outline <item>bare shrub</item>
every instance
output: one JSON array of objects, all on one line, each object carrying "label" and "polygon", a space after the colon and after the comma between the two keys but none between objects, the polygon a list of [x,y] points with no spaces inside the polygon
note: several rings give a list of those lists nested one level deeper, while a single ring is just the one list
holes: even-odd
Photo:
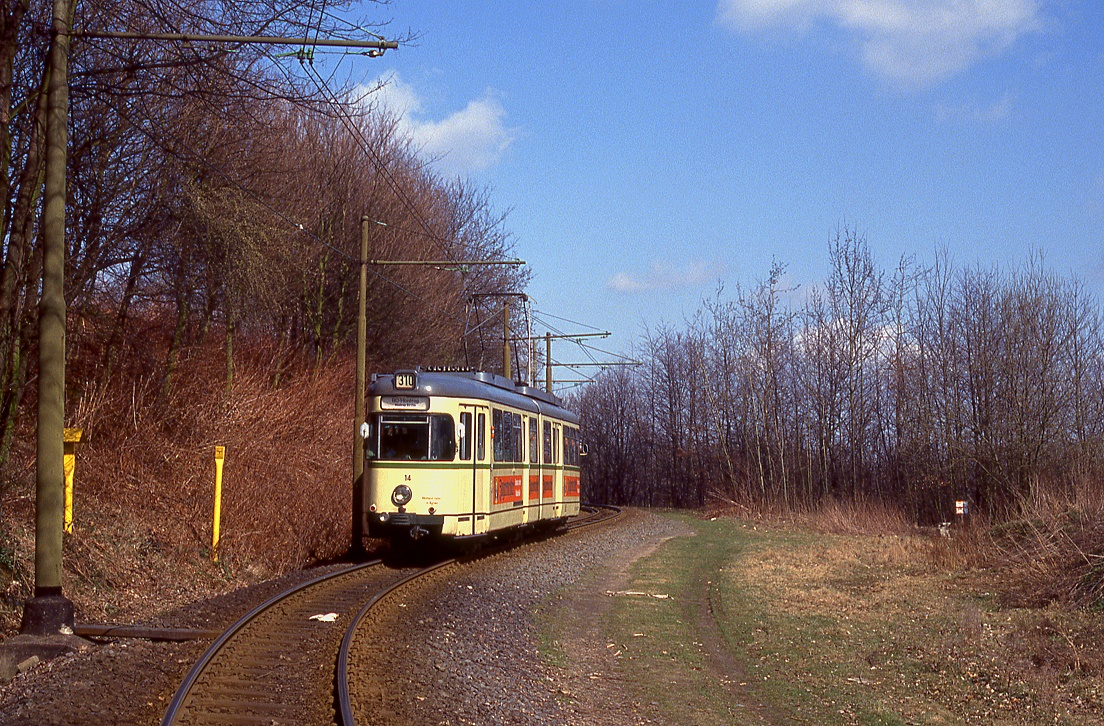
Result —
[{"label": "bare shrub", "polygon": [[240,362],[231,395],[224,395],[221,352],[211,345],[194,353],[180,368],[178,382],[159,406],[153,402],[158,386],[133,382],[130,401],[116,399],[114,407],[100,405],[99,420],[89,425],[90,445],[82,454],[82,489],[104,504],[115,504],[158,526],[164,539],[184,549],[208,546],[213,502],[214,446],[226,446],[220,550],[226,555],[248,557],[280,570],[302,565],[313,558],[335,556],[348,539],[349,462],[352,372],[348,365],[334,364],[286,378],[279,389],[270,385],[271,369],[248,359]]},{"label": "bare shrub", "polygon": [[[105,391],[87,392],[74,407],[73,419],[85,429],[87,441],[78,451],[75,491],[75,532],[65,538],[66,589],[83,619],[111,619],[149,613],[342,554],[349,545],[350,529],[353,366],[347,362],[329,363],[313,370],[302,364],[273,387],[270,364],[276,352],[257,342],[240,358],[232,392],[226,395],[222,351],[213,343],[192,350],[180,361],[175,383],[162,398],[160,381],[133,369],[134,377]],[[0,624],[6,632],[18,626],[18,614],[33,585],[33,449],[18,448],[3,492],[4,528],[0,541],[10,579],[0,606]],[[215,445],[226,446],[219,565],[210,562],[214,473],[213,454]]]},{"label": "bare shrub", "polygon": [[995,554],[1007,564],[1009,575],[1003,597],[1011,605],[1040,606],[1052,603],[1098,608],[1104,605],[1104,494],[1097,483],[1084,477],[1064,488],[1050,483],[1035,486],[1020,506],[1020,516],[994,527]]},{"label": "bare shrub", "polygon": [[711,506],[705,511],[711,516],[730,516],[761,521],[801,525],[815,531],[831,534],[880,535],[884,536],[914,534],[919,531],[900,507],[883,501],[852,501],[836,499],[828,499],[809,507],[793,505],[789,506],[775,500],[765,500],[749,497],[742,501],[714,494]]}]

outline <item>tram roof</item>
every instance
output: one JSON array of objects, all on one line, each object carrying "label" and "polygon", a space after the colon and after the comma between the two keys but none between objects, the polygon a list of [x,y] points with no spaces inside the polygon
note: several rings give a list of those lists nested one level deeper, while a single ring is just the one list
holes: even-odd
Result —
[{"label": "tram roof", "polygon": [[[476,371],[437,371],[417,368],[412,371],[399,371],[394,374],[373,374],[368,391],[370,395],[429,395],[456,398],[471,398],[490,401],[522,410],[549,415],[577,424],[579,420],[576,414],[564,408],[561,399],[553,394],[536,388],[516,384],[508,378],[488,372]],[[409,372],[416,373],[416,384],[414,388],[396,388],[395,375]]]}]

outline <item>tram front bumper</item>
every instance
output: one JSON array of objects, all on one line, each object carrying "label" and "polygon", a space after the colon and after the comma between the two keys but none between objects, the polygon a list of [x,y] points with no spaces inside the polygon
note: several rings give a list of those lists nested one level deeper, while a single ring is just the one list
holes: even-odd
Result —
[{"label": "tram front bumper", "polygon": [[428,515],[400,512],[375,512],[368,515],[369,535],[373,537],[392,537],[400,533],[417,531],[421,534],[440,534],[444,523],[444,515]]}]

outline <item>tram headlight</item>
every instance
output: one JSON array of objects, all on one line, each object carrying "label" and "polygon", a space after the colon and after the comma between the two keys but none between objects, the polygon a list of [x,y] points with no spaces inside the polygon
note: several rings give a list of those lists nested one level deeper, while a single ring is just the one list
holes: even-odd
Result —
[{"label": "tram headlight", "polygon": [[410,502],[412,497],[412,492],[409,486],[402,484],[403,485],[396,486],[391,495],[391,500],[395,506],[404,506]]}]

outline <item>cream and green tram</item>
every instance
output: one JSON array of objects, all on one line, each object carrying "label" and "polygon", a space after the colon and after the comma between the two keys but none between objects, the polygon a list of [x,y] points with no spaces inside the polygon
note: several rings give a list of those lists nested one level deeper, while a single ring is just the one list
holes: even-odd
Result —
[{"label": "cream and green tram", "polygon": [[364,522],[369,536],[396,539],[433,535],[451,539],[482,537],[510,529],[559,524],[580,511],[580,441],[578,416],[563,408],[557,396],[517,384],[504,377],[484,372],[447,372],[418,369],[374,376],[368,390],[364,512]]}]

